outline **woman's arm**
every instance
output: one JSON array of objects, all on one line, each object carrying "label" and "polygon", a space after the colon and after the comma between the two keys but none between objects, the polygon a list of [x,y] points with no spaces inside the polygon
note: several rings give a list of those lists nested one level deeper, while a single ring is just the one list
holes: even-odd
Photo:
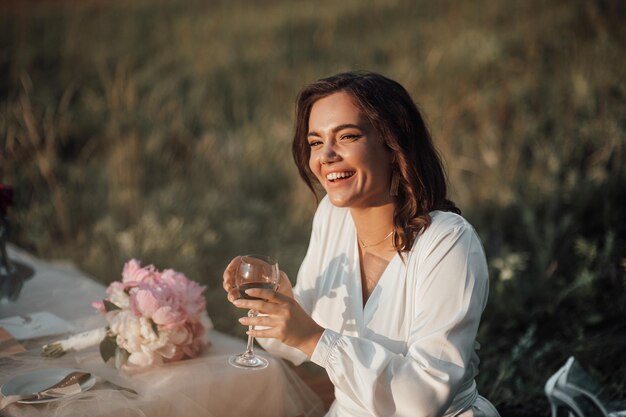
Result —
[{"label": "woman's arm", "polygon": [[[281,270],[281,278],[278,293],[284,295],[286,300],[294,300],[301,311],[310,319],[311,312],[315,301],[315,281],[305,277],[317,276],[309,272],[316,270],[315,265],[319,263],[319,257],[320,219],[326,217],[331,206],[326,197],[314,216],[311,236],[307,252],[299,270],[298,281],[295,288],[292,288],[290,281],[285,273]],[[302,348],[311,352],[305,353],[299,349],[288,345],[275,338],[260,338],[256,341],[265,349],[275,355],[289,360],[297,366],[308,360],[323,329],[317,328],[317,337],[313,335],[308,343],[311,348]],[[239,256],[231,261],[224,271],[223,286],[228,295],[229,302],[234,302],[241,297],[234,285],[234,275],[239,262]],[[274,293],[268,296],[274,297]],[[264,327],[260,325],[259,330]],[[312,322],[318,327],[316,322]],[[242,323],[247,322],[243,319]]]}]

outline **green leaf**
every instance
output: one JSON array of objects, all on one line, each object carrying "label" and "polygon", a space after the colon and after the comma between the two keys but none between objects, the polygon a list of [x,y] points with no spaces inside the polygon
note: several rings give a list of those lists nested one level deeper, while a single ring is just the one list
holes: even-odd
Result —
[{"label": "green leaf", "polygon": [[107,335],[102,341],[99,346],[100,354],[102,358],[105,363],[111,358],[115,356],[116,351],[117,347],[116,341],[116,337]]},{"label": "green leaf", "polygon": [[120,347],[117,347],[115,351],[115,367],[118,369],[127,362],[128,358],[130,355],[130,353],[124,349]]},{"label": "green leaf", "polygon": [[121,308],[115,304],[105,299],[104,298],[103,302],[106,312],[108,312],[116,310],[121,310]]}]

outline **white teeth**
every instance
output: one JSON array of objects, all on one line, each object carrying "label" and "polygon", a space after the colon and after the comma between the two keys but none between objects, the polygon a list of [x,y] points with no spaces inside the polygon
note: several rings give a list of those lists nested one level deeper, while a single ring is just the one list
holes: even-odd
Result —
[{"label": "white teeth", "polygon": [[351,172],[334,172],[326,175],[326,177],[329,181],[333,181],[340,178],[346,178],[351,176],[355,173]]}]

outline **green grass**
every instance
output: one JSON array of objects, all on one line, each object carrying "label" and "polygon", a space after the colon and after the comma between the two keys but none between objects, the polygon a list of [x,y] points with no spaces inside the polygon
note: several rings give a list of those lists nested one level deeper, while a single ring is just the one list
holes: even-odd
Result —
[{"label": "green grass", "polygon": [[368,69],[384,73],[404,84],[424,110],[436,142],[445,158],[454,199],[482,236],[491,268],[491,297],[480,332],[483,349],[479,390],[501,405],[534,404],[547,415],[542,383],[573,353],[600,378],[614,397],[626,389],[625,336],[626,196],[626,88],[625,5],[619,1],[356,1],[302,3],[286,1],[95,1],[86,2],[9,2],[0,5],[0,181],[16,186],[18,203],[10,213],[14,242],[46,258],[67,258],[104,283],[118,278],[124,262],[132,256],[161,267],[173,267],[208,286],[209,312],[220,330],[242,335],[236,313],[224,299],[220,275],[230,258],[243,252],[273,253],[293,279],[305,250],[315,201],[298,177],[289,151],[296,93],[306,82],[343,70]]}]

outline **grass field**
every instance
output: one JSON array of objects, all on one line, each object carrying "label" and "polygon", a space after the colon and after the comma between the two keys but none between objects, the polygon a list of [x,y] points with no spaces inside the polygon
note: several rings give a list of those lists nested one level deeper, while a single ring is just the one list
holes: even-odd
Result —
[{"label": "grass field", "polygon": [[367,69],[383,73],[405,85],[425,113],[437,145],[445,159],[453,197],[484,240],[491,272],[491,296],[480,331],[482,361],[479,390],[509,411],[519,407],[540,416],[550,411],[542,392],[544,381],[572,354],[606,385],[609,397],[626,392],[626,324],[626,168],[626,4],[620,1],[541,0],[411,1],[219,1],[26,1],[0,2],[0,181],[17,188],[17,204],[11,211],[12,241],[44,258],[69,258],[102,282],[117,280],[124,262],[132,256],[161,267],[172,267],[207,285],[208,310],[219,330],[242,335],[237,312],[227,304],[220,284],[223,268],[232,257],[243,252],[273,253],[293,279],[306,248],[315,201],[298,177],[290,155],[295,95],[306,82],[344,70]]}]

